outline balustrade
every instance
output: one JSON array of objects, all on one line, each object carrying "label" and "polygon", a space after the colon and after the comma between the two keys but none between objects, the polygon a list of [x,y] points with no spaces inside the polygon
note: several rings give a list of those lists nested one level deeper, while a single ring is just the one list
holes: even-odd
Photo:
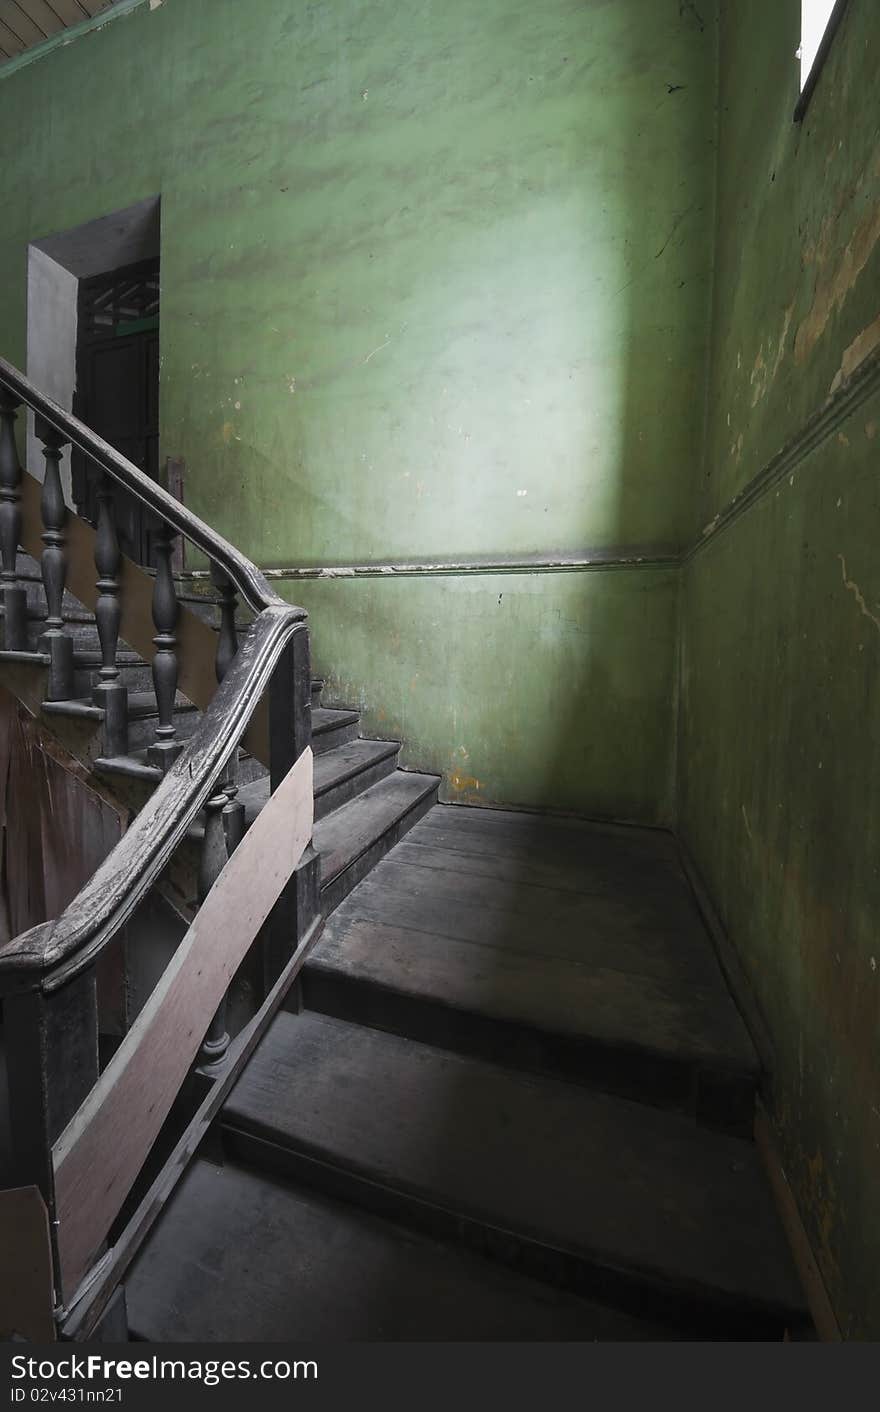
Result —
[{"label": "balustrade", "polygon": [[45,470],[41,498],[44,548],[41,557],[41,570],[46,598],[47,612],[44,629],[39,640],[40,649],[49,655],[49,673],[46,694],[48,701],[64,701],[73,697],[73,641],[66,631],[63,616],[63,601],[67,574],[66,527],[68,511],[64,500],[60,468],[61,454],[68,439],[38,418],[36,428],[38,437],[43,443]]},{"label": "balustrade", "polygon": [[15,420],[20,401],[0,386],[0,566],[0,580],[4,613],[4,649],[23,652],[27,647],[27,597],[25,587],[17,581],[17,559],[21,533],[22,518],[20,505],[22,472],[15,441]]},{"label": "balustrade", "polygon": [[[127,755],[128,695],[118,662],[120,638],[146,656],[150,642],[148,580],[122,557],[113,508],[118,485],[137,497],[159,523],[152,611],[157,729],[147,757],[164,775],[121,839],[62,915],[0,946],[0,976],[16,1181],[39,1187],[49,1212],[57,1325],[61,1337],[92,1337],[133,1256],[204,1133],[205,1107],[196,1112],[162,1174],[161,1195],[142,1199],[103,1259],[104,1245],[193,1063],[212,1081],[204,1102],[215,1113],[294,979],[320,918],[319,861],[310,845],[313,810],[308,637],[303,612],[282,602],[253,564],[0,358],[0,574],[6,650],[27,651],[27,593],[17,574],[18,546],[39,557],[47,610],[38,648],[49,658],[47,700],[70,703],[60,714],[88,718],[103,708],[106,758]],[[205,820],[198,879],[199,911],[113,1059],[99,1072],[97,962],[161,879],[201,810]],[[182,623],[172,570],[172,548],[181,531],[210,561],[220,611],[213,672],[219,685],[212,701],[206,628],[197,618]],[[74,644],[62,611],[68,584],[79,600],[94,608],[101,658],[90,704],[74,700]],[[61,455],[70,441],[101,473],[96,530],[70,520],[62,489]],[[258,937],[266,987],[254,1017],[230,1049],[225,990]],[[248,833],[238,787],[238,744],[249,729],[248,747],[270,766],[270,801]],[[25,479],[16,448],[14,424],[22,404],[33,410],[46,464],[42,488]],[[205,711],[183,761],[173,719],[181,649],[183,690]],[[239,645],[235,619],[239,593],[256,617]]]}]

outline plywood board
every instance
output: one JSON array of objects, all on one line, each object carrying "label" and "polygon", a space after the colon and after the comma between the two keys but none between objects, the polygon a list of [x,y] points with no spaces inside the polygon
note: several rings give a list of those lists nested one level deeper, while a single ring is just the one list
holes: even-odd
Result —
[{"label": "plywood board", "polygon": [[126,1197],[197,1054],[211,1020],[236,971],[291,876],[313,833],[313,768],[310,748],[299,758],[222,871],[150,999],[108,1067],[53,1149],[61,1277],[65,1300],[73,1293]]}]

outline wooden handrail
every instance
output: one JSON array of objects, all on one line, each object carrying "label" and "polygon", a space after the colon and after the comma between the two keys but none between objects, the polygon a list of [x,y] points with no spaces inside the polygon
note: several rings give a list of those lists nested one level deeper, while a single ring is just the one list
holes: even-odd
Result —
[{"label": "wooden handrail", "polygon": [[[146,752],[157,786],[122,838],[60,916],[0,945],[0,994],[7,997],[10,1102],[17,1157],[51,1211],[55,1299],[80,1302],[92,1265],[194,1064],[215,1095],[231,1081],[225,1019],[227,989],[264,924],[268,923],[260,966],[267,997],[235,1042],[233,1068],[268,1022],[320,922],[317,855],[312,851],[313,801],[307,613],[276,595],[256,566],[102,439],[0,358],[0,467],[4,656],[48,667],[42,687],[51,709],[102,720],[105,766],[135,768],[128,753],[128,691],[116,663],[120,634],[137,651],[152,656],[157,736]],[[100,1073],[96,961],[154,887],[204,806],[208,815],[199,871],[200,910],[109,1065]],[[208,556],[222,614],[220,635],[180,608],[170,567],[172,541],[178,532]],[[159,520],[157,572],[152,579],[122,554],[113,515],[112,480]],[[67,589],[94,611],[102,664],[89,701],[75,698],[77,659],[61,606]],[[98,530],[64,506],[59,469],[61,447],[69,441],[100,470]],[[270,767],[270,802],[247,834],[236,784],[239,747],[247,731],[247,748]],[[19,545],[40,560],[48,613],[36,654],[29,647],[26,592],[15,566]],[[13,423],[21,403],[34,411],[47,465],[43,487],[20,466]],[[187,742],[178,739],[175,713],[178,687],[203,712]],[[130,1253],[153,1219],[154,1200],[138,1211],[125,1247]],[[240,642],[234,625],[237,594],[256,615]],[[207,1109],[186,1130],[189,1156]],[[122,1266],[118,1260],[101,1284],[103,1300]],[[289,885],[298,867],[305,881],[292,902]],[[172,1186],[184,1157],[176,1148]]]},{"label": "wooden handrail", "polygon": [[116,935],[158,877],[211,792],[231,751],[236,747],[284,649],[296,632],[306,630],[297,615],[285,607],[269,607],[256,619],[193,736],[115,848],[56,921],[45,923],[15,937],[0,948],[0,993],[37,988],[50,994],[92,963],[102,948]]},{"label": "wooden handrail", "polygon": [[0,386],[5,386],[68,442],[82,452],[162,520],[222,567],[244,600],[256,614],[271,606],[287,608],[304,620],[307,614],[303,608],[291,608],[272,588],[258,568],[244,555],[82,422],[42,392],[24,374],[0,356]]}]

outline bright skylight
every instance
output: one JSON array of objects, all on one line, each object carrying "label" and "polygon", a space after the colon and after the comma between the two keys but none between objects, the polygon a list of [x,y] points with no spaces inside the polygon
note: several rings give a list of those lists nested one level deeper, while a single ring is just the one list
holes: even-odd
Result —
[{"label": "bright skylight", "polygon": [[820,44],[835,4],[835,0],[801,0],[800,88],[803,90],[813,65]]}]

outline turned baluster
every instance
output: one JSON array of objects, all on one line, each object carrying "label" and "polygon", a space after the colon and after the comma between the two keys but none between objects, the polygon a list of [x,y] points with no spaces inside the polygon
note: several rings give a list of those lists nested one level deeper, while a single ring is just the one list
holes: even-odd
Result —
[{"label": "turned baluster", "polygon": [[[237,632],[235,618],[237,599],[234,587],[220,566],[212,562],[210,569],[211,580],[219,595],[220,621],[215,666],[215,671],[218,682],[222,682],[238,650]],[[244,835],[244,806],[237,799],[238,749],[230,755],[221,783],[227,799],[223,814],[227,845],[230,855]]]},{"label": "turned baluster", "polygon": [[25,650],[27,646],[27,599],[25,587],[17,583],[17,557],[21,531],[20,489],[22,472],[15,441],[14,427],[18,402],[6,389],[0,388],[0,560],[2,567],[0,574],[4,612],[4,646],[6,650]]},{"label": "turned baluster", "polygon": [[223,569],[218,564],[211,562],[210,573],[211,580],[219,596],[218,604],[220,613],[220,621],[215,666],[216,675],[218,682],[222,681],[238,649],[237,632],[235,618],[237,599],[235,589]]},{"label": "turned baluster", "polygon": [[153,640],[157,650],[153,660],[152,672],[157,704],[158,722],[155,741],[148,749],[148,760],[166,772],[183,747],[176,739],[174,711],[178,674],[176,629],[179,615],[179,608],[173,578],[171,560],[175,532],[163,523],[156,541],[157,570],[153,596],[153,618],[156,634]]},{"label": "turned baluster", "polygon": [[[223,792],[211,797],[205,805],[205,830],[200,860],[198,880],[198,898],[200,904],[204,902],[227,860],[229,852],[225,833],[223,816],[227,805],[227,794]],[[227,999],[226,995],[217,1010],[202,1044],[197,1063],[201,1073],[212,1074],[222,1065],[230,1040],[226,1025]]]},{"label": "turned baluster", "polygon": [[104,752],[106,756],[124,756],[128,750],[128,692],[120,676],[117,657],[121,611],[119,575],[121,556],[115,522],[113,484],[108,476],[103,475],[98,492],[98,516],[94,558],[99,577],[96,584],[98,592],[95,615],[103,662],[93,692],[94,703],[104,709]]},{"label": "turned baluster", "polygon": [[44,445],[43,453],[46,463],[41,499],[41,512],[44,529],[42,539],[45,546],[41,558],[41,569],[47,605],[45,628],[40,638],[40,647],[50,658],[47,697],[50,701],[68,700],[73,694],[73,640],[65,633],[62,609],[67,570],[66,535],[67,508],[64,501],[60,470],[61,451],[67,439],[46,424],[37,422],[37,435]]}]

